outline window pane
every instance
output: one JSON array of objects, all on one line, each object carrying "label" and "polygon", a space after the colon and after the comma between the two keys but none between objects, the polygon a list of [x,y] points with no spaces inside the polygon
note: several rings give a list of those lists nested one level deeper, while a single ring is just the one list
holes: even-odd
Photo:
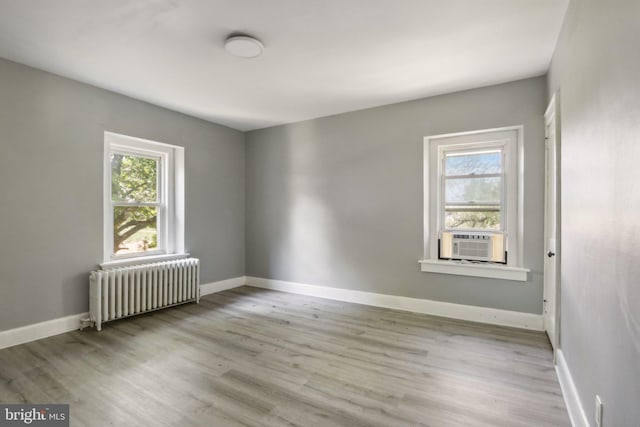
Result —
[{"label": "window pane", "polygon": [[446,179],[445,184],[445,203],[467,202],[484,203],[500,203],[501,199],[501,195],[502,177],[490,177],[488,178],[472,178]]},{"label": "window pane", "polygon": [[484,207],[485,210],[446,209],[445,214],[445,227],[448,229],[469,229],[492,230],[501,230],[501,215],[500,211]]},{"label": "window pane", "polygon": [[157,184],[158,160],[145,157],[119,154],[112,154],[111,159],[112,181],[112,200],[116,202],[156,202],[158,197]]},{"label": "window pane", "polygon": [[116,206],[113,211],[114,227],[114,254],[120,254],[139,253],[157,249],[158,245],[157,222],[157,207],[146,207]]},{"label": "window pane", "polygon": [[470,153],[462,154],[446,154],[445,161],[445,176],[463,175],[478,174],[494,174],[502,172],[502,155],[500,151],[493,151],[491,152]]}]

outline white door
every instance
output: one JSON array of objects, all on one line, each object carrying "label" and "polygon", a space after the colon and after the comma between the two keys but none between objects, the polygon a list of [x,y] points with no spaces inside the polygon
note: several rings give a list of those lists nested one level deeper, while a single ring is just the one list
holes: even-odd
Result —
[{"label": "white door", "polygon": [[545,225],[544,229],[545,237],[544,288],[543,307],[544,325],[555,354],[559,341],[558,283],[559,263],[558,206],[558,164],[557,160],[558,144],[556,113],[556,96],[554,95],[545,114],[546,171],[545,190]]}]

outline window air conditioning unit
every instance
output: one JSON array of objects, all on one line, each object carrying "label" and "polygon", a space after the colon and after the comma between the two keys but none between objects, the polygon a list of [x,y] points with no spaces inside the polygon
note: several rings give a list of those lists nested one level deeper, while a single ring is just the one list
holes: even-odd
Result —
[{"label": "window air conditioning unit", "polygon": [[491,236],[483,234],[470,234],[454,234],[452,240],[453,248],[453,257],[458,258],[488,261],[492,252]]},{"label": "window air conditioning unit", "polygon": [[441,233],[439,253],[441,259],[465,260],[506,263],[506,253],[504,250],[504,234],[481,232],[470,232],[452,231]]}]

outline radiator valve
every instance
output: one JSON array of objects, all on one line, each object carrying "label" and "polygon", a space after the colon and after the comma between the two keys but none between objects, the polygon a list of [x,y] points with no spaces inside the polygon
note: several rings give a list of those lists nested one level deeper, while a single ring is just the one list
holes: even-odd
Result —
[{"label": "radiator valve", "polygon": [[94,322],[88,317],[86,318],[80,319],[80,325],[79,330],[81,331],[85,328],[94,326]]}]

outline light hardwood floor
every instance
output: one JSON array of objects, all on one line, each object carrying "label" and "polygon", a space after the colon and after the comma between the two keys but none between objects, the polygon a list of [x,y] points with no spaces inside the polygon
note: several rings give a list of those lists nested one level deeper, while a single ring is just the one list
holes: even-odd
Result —
[{"label": "light hardwood floor", "polygon": [[0,403],[70,403],[71,426],[241,426],[394,426],[413,425],[442,426],[566,426],[570,424],[552,364],[552,354],[545,334],[485,325],[259,289],[247,286],[204,297],[200,305],[190,304],[106,324],[102,333],[93,330],[77,331],[6,349],[0,351]]}]

